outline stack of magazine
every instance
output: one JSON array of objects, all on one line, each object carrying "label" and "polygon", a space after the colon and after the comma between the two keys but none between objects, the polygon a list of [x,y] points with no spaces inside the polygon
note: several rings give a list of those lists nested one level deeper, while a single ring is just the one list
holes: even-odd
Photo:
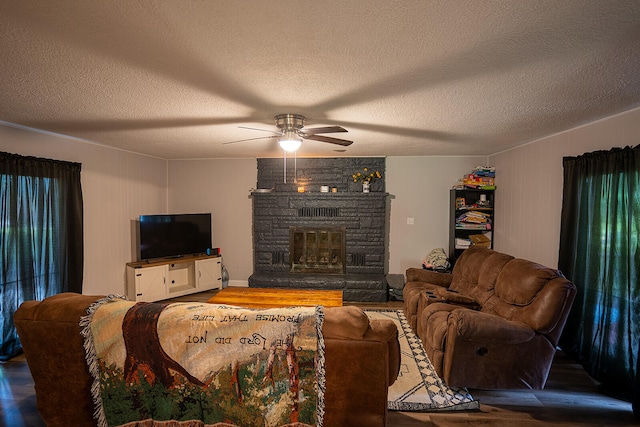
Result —
[{"label": "stack of magazine", "polygon": [[459,215],[456,219],[456,229],[477,230],[491,230],[491,215],[480,211],[471,210]]}]

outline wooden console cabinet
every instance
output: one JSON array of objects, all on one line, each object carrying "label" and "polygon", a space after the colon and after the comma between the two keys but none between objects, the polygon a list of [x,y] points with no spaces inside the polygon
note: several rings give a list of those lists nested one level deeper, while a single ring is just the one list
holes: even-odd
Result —
[{"label": "wooden console cabinet", "polygon": [[218,256],[204,256],[197,256],[153,261],[133,262],[127,264],[127,296],[130,300],[150,302],[181,296],[203,291],[222,288],[222,258]]}]

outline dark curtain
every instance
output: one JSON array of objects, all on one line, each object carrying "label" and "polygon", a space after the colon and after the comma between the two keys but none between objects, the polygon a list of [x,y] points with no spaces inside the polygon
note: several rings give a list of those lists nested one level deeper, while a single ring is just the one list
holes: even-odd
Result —
[{"label": "dark curtain", "polygon": [[5,360],[20,353],[21,347],[13,321],[13,315],[20,304],[28,300],[38,300],[62,292],[82,292],[83,262],[83,207],[80,176],[81,164],[22,156],[0,152],[0,222],[2,229],[0,236],[0,286],[1,306],[0,317],[1,327],[0,360]]},{"label": "dark curtain", "polygon": [[640,256],[638,245],[640,230],[640,146],[588,153],[581,156],[564,158],[564,183],[559,258],[559,269],[578,286],[578,294],[560,342],[562,350],[583,365],[588,373],[601,384],[604,390],[624,397],[629,395],[633,389],[640,332],[640,305],[638,275]]}]

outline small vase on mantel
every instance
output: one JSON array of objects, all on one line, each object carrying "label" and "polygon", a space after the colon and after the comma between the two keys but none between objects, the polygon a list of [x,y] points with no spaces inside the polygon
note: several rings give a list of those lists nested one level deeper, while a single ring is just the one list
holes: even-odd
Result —
[{"label": "small vase on mantel", "polygon": [[369,193],[370,191],[370,182],[368,181],[363,181],[362,185],[363,187],[363,193]]}]

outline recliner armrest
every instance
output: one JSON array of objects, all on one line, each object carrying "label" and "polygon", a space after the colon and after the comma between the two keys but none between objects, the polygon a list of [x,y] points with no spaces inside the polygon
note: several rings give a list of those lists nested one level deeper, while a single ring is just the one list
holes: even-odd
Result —
[{"label": "recliner armrest", "polygon": [[406,282],[422,282],[429,283],[440,286],[445,287],[449,287],[453,279],[453,275],[450,273],[442,273],[433,271],[416,268],[410,268],[406,270]]},{"label": "recliner armrest", "polygon": [[480,304],[474,299],[471,297],[453,290],[446,288],[436,288],[432,291],[424,291],[427,293],[432,292],[435,297],[441,302],[466,307],[472,309],[477,310],[481,308]]},{"label": "recliner armrest", "polygon": [[453,310],[448,317],[448,321],[449,333],[453,329],[457,335],[463,337],[468,340],[489,344],[516,344],[530,341],[535,335],[535,331],[527,325],[521,322],[510,321],[498,316],[486,313],[468,309]]}]

